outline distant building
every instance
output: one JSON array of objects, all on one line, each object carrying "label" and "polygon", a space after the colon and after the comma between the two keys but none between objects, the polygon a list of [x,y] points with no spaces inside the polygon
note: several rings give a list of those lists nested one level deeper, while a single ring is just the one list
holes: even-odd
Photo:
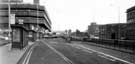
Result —
[{"label": "distant building", "polygon": [[126,34],[124,35],[128,38],[127,39],[131,40],[135,40],[135,6],[132,7],[128,9],[127,8],[126,14],[127,12],[127,27],[125,28]]},{"label": "distant building", "polygon": [[90,27],[89,25],[88,28],[87,33],[90,35],[98,36],[100,39],[115,39],[130,40],[135,40],[135,6],[132,7],[128,9],[127,10],[126,14],[127,12],[127,23],[118,23],[112,24],[98,25],[95,23],[91,23]]},{"label": "distant building", "polygon": [[127,8],[126,14],[127,12],[127,23],[135,23],[135,6],[132,7],[128,9]]},{"label": "distant building", "polygon": [[87,37],[87,33],[85,32],[81,32],[81,31],[77,29],[76,31],[71,33],[71,36],[79,37],[84,38],[82,37]]},{"label": "distant building", "polygon": [[118,23],[116,24],[109,24],[103,25],[99,25],[99,38],[102,39],[116,39],[129,40],[135,40],[135,27],[134,29],[135,25],[134,23]]},{"label": "distant building", "polygon": [[123,31],[124,31],[124,36],[126,40],[135,40],[135,23],[127,23],[126,26]]},{"label": "distant building", "polygon": [[119,23],[113,24],[99,25],[99,37],[102,39],[116,39],[131,40],[135,40],[135,6],[132,7],[128,9],[127,10],[126,14],[127,12],[127,23]]},{"label": "distant building", "polygon": [[88,28],[87,32],[89,35],[90,36],[98,36],[99,28],[99,26],[94,22],[92,23],[90,23],[92,24],[88,26]]}]

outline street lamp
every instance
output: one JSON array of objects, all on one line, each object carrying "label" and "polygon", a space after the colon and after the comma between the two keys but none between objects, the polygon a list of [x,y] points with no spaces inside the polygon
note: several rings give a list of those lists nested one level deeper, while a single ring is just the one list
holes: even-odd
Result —
[{"label": "street lamp", "polygon": [[38,15],[39,15],[38,12],[38,3],[36,3],[37,11],[37,42],[39,40],[38,37],[39,39],[38,28],[38,20],[39,22]]},{"label": "street lamp", "polygon": [[118,27],[119,25],[118,30],[118,38],[119,40],[121,36],[120,33],[120,6],[118,6],[118,20],[119,24]]},{"label": "street lamp", "polygon": [[[9,24],[11,23],[10,20],[11,9],[10,4],[10,0],[8,0],[8,21],[9,19],[8,27],[9,31],[8,29],[9,32],[8,37],[10,38],[11,25]],[[10,40],[9,41],[10,43]]]}]

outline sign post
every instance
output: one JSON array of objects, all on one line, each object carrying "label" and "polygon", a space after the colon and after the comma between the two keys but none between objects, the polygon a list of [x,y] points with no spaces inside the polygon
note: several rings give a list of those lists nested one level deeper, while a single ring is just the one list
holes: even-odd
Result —
[{"label": "sign post", "polygon": [[11,0],[8,0],[8,22],[9,20],[8,27],[9,31],[8,38],[10,43],[10,35],[11,27],[10,22],[11,24],[10,19],[10,13],[11,15],[10,11],[11,13],[10,1]]}]

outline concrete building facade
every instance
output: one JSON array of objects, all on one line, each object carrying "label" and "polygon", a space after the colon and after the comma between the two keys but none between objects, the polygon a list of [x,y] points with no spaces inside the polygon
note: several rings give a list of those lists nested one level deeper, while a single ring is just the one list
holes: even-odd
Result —
[{"label": "concrete building facade", "polygon": [[127,23],[135,23],[135,6],[132,7],[128,9],[127,8],[126,14],[127,12]]},{"label": "concrete building facade", "polygon": [[[126,14],[127,12],[127,23],[120,23],[112,24],[98,25],[98,29],[99,29],[98,35],[100,39],[114,39],[129,40],[135,40],[135,6],[132,7],[128,9],[127,10]],[[91,27],[90,25],[88,31],[94,34],[96,29],[95,27],[97,27],[93,25],[93,26],[92,28],[92,24]]]},{"label": "concrete building facade", "polygon": [[102,39],[120,39],[124,38],[124,29],[127,27],[125,23],[118,23],[116,24],[109,24],[103,25],[99,25],[99,38]]},{"label": "concrete building facade", "polygon": [[127,27],[125,28],[126,32],[126,35],[128,39],[135,40],[135,6],[132,7],[128,9],[127,8],[126,14],[127,12]]},{"label": "concrete building facade", "polygon": [[[36,37],[38,38],[43,37],[44,34],[46,30],[51,31],[51,21],[49,17],[45,7],[40,5],[32,4],[27,4],[20,2],[16,2],[18,3],[10,3],[10,8],[11,6],[10,10],[11,9],[10,13],[15,15],[15,24],[11,24],[12,29],[13,28],[18,26],[19,27],[23,27],[23,29],[27,30],[25,34],[29,36],[30,37]],[[9,21],[8,16],[9,18],[8,11],[8,5],[7,3],[4,3],[0,4],[0,29],[5,30],[3,29],[8,29],[9,27],[8,28]],[[34,40],[37,38],[32,38],[32,40]],[[21,1],[23,0],[19,0]]]}]

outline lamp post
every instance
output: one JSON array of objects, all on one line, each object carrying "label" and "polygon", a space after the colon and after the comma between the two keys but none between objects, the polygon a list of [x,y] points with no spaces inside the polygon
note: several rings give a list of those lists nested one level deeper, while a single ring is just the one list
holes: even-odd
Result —
[{"label": "lamp post", "polygon": [[[11,25],[9,24],[11,23],[10,20],[11,9],[10,4],[10,0],[8,0],[8,19],[9,21],[8,26],[8,30],[9,32],[8,37],[10,38]],[[10,43],[10,40],[9,41]]]},{"label": "lamp post", "polygon": [[121,36],[120,33],[120,6],[118,6],[118,20],[119,24],[118,27],[119,25],[118,30],[118,38],[119,40]]},{"label": "lamp post", "polygon": [[38,28],[38,20],[39,22],[38,15],[39,15],[38,12],[38,3],[36,3],[37,11],[37,21],[36,19],[37,23],[37,42],[39,39]]}]

